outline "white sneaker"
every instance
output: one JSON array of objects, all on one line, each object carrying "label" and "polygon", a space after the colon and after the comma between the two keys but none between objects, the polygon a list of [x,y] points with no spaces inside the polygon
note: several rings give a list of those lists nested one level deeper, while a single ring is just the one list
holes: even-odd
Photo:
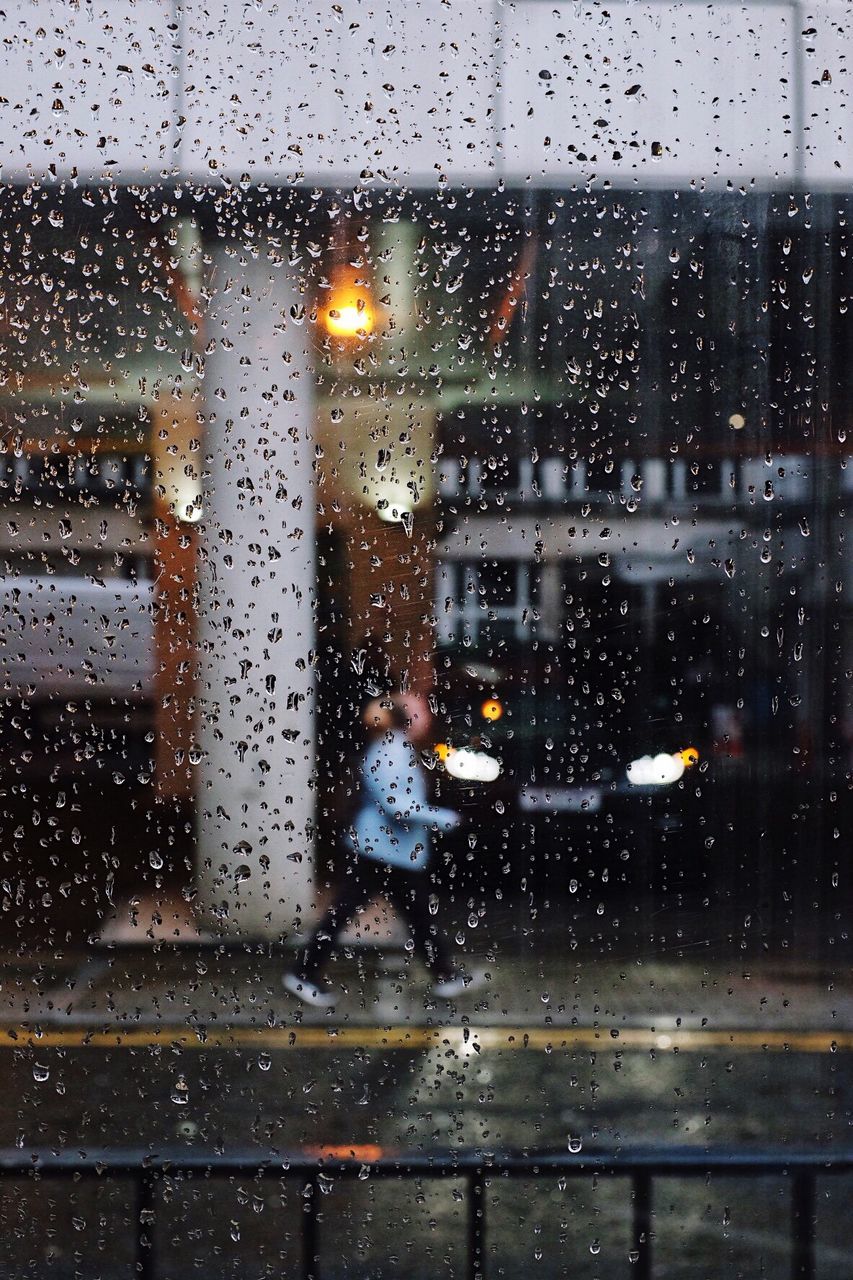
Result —
[{"label": "white sneaker", "polygon": [[433,984],[431,989],[433,994],[439,997],[449,999],[459,995],[466,991],[473,991],[483,985],[484,979],[483,974],[475,973],[471,975],[459,973],[452,978]]},{"label": "white sneaker", "polygon": [[322,990],[313,984],[291,973],[285,973],[282,978],[282,984],[287,991],[305,1003],[321,1008],[330,1008],[334,1006],[337,998],[331,992]]}]

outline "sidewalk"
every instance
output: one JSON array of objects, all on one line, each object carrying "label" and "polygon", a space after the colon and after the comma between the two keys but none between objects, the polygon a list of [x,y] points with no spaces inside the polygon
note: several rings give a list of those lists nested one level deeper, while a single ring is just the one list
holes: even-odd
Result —
[{"label": "sidewalk", "polygon": [[[719,914],[659,913],[654,931],[626,924],[624,910],[599,916],[595,908],[494,906],[479,915],[448,909],[443,923],[463,965],[482,976],[482,986],[450,1001],[430,997],[428,974],[405,953],[405,934],[378,914],[375,925],[389,939],[379,947],[345,939],[326,976],[340,1000],[333,1012],[305,1008],[281,989],[281,975],[291,960],[287,948],[268,943],[203,939],[174,904],[140,904],[136,923],[139,945],[106,933],[102,944],[85,952],[6,957],[0,1001],[0,1023],[9,1026],[119,1028],[196,1027],[216,1028],[472,1026],[621,1033],[720,1032],[749,1029],[767,1033],[822,1031],[836,1035],[853,1034],[853,978],[846,948],[837,945],[827,924],[816,921],[812,937],[768,942],[750,921],[728,929]],[[155,909],[160,923],[144,918]],[[717,927],[710,937],[707,920]]]}]

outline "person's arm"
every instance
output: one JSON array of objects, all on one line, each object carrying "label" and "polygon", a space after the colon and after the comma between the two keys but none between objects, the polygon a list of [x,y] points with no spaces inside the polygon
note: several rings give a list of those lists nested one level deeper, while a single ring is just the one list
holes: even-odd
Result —
[{"label": "person's arm", "polygon": [[390,740],[382,740],[367,751],[363,776],[365,793],[392,821],[438,828],[445,831],[453,830],[460,822],[459,815],[454,810],[428,804],[421,768],[409,746],[396,736]]}]

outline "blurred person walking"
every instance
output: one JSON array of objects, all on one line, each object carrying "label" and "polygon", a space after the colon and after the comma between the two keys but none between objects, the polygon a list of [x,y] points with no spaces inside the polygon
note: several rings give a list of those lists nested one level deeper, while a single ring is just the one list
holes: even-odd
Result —
[{"label": "blurred person walking", "polygon": [[331,904],[302,953],[299,968],[282,976],[285,989],[306,1003],[319,1007],[331,1008],[337,1000],[330,991],[318,986],[319,977],[334,947],[337,933],[377,896],[383,897],[401,913],[411,930],[413,941],[433,976],[432,993],[443,998],[455,997],[475,980],[454,968],[438,925],[430,911],[428,879],[432,832],[453,830],[461,820],[455,811],[428,804],[425,776],[415,748],[428,732],[428,714],[416,701],[387,696],[369,701],[362,716],[368,739],[360,767],[360,791],[356,816],[343,841],[351,855],[346,877],[336,900]]}]

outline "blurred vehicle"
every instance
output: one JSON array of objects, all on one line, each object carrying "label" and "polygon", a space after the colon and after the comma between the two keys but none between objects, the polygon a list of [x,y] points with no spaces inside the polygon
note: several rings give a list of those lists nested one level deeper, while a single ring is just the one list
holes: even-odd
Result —
[{"label": "blurred vehicle", "polygon": [[[638,682],[634,696],[608,697],[589,682],[562,678],[553,659],[546,673],[521,662],[501,668],[475,662],[451,664],[442,675],[437,721],[446,731],[435,749],[436,788],[443,802],[457,806],[467,816],[467,840],[474,836],[477,848],[474,860],[502,870],[513,884],[545,875],[551,888],[559,893],[588,869],[625,879],[628,866],[666,858],[666,848],[695,821],[690,777],[702,754],[681,724],[667,723],[647,686]],[[647,703],[646,713],[639,717],[636,706],[641,692]]]},{"label": "blurred vehicle", "polygon": [[87,577],[19,577],[4,583],[0,595],[0,676],[3,692],[36,706],[60,699],[85,698],[94,701],[117,699],[140,702],[151,696],[154,659],[153,583],[108,579],[99,584]]},{"label": "blurred vehicle", "polygon": [[150,775],[153,749],[153,697],[155,660],[153,582],[112,578],[98,582],[82,577],[20,577],[5,582],[0,593],[0,740],[4,772],[12,777],[77,776],[109,767],[113,774],[131,772],[141,780]]}]

